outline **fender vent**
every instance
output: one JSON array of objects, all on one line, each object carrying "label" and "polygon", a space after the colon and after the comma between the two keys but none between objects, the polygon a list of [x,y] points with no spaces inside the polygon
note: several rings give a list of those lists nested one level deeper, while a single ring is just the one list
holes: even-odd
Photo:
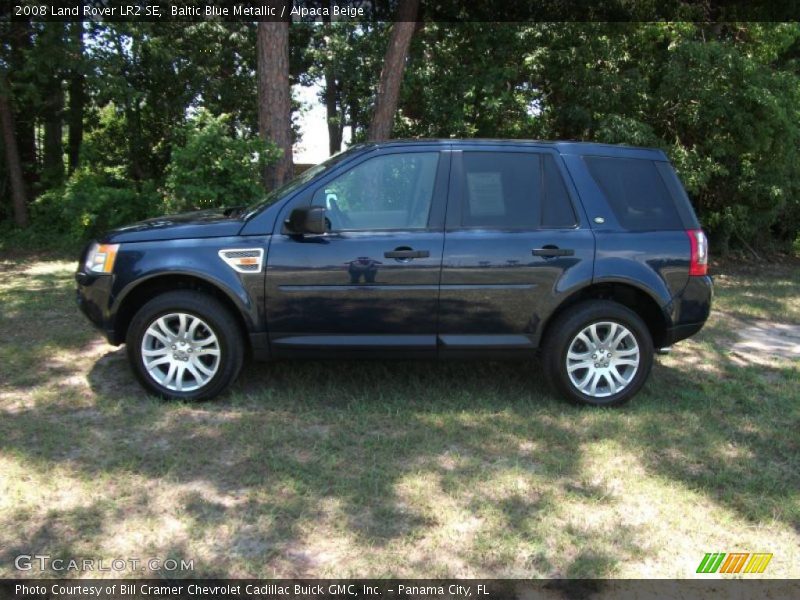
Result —
[{"label": "fender vent", "polygon": [[262,268],[264,252],[262,248],[253,248],[249,249],[224,249],[219,251],[218,254],[223,261],[236,271],[242,273],[255,273],[260,272]]}]

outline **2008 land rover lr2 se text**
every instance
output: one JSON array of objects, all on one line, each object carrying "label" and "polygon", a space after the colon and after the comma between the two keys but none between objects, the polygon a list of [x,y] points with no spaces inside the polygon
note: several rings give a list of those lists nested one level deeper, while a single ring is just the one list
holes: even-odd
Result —
[{"label": "2008 land rover lr2 se text", "polygon": [[648,377],[656,351],[699,332],[709,314],[713,286],[707,271],[707,242],[680,181],[660,150],[586,143],[473,140],[414,140],[358,145],[309,170],[256,205],[157,218],[114,230],[84,250],[77,275],[79,307],[113,344],[125,343],[134,372],[147,390],[167,398],[206,399],[218,395],[236,379],[247,352],[257,359],[314,357],[481,358],[525,357],[539,351],[546,378],[561,395],[585,405],[618,405],[638,393]]}]

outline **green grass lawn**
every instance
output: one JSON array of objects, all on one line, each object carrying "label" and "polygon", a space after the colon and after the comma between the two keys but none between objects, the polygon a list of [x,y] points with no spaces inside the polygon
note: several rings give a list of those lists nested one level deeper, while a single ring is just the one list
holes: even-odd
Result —
[{"label": "green grass lawn", "polygon": [[692,577],[705,552],[773,552],[774,557],[763,577],[799,577],[800,569],[800,365],[785,359],[743,356],[730,350],[737,326],[751,318],[800,323],[800,268],[788,266],[720,273],[714,316],[702,333],[659,359],[648,386],[622,410],[580,410],[549,394],[535,363],[469,363],[323,362],[250,364],[232,393],[215,402],[198,404],[165,403],[147,397],[135,382],[121,349],[108,346],[79,314],[74,303],[73,262],[0,260],[0,577],[20,576],[11,563],[17,554],[49,554],[54,557],[152,557],[194,560],[194,576],[529,577]]}]

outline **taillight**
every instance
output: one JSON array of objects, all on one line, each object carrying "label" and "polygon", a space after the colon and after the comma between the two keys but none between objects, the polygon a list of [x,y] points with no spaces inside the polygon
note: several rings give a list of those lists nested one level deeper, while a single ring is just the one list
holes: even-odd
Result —
[{"label": "taillight", "polygon": [[708,258],[708,242],[705,233],[700,229],[686,230],[690,243],[691,255],[689,273],[690,276],[702,276],[707,274]]}]

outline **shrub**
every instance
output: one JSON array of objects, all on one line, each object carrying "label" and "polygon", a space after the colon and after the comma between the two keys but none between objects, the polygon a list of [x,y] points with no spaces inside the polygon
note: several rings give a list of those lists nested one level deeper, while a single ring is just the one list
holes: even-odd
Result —
[{"label": "shrub", "polygon": [[125,178],[122,167],[99,167],[95,164],[91,170],[84,168],[76,170],[63,187],[49,190],[40,196],[32,206],[33,220],[38,223],[46,223],[53,233],[66,235],[76,241],[84,241],[100,234],[109,229],[137,221],[160,213],[160,200],[154,183],[146,182],[138,185]]},{"label": "shrub", "polygon": [[273,145],[265,146],[259,138],[247,132],[234,132],[230,125],[230,117],[226,115],[215,116],[202,108],[184,127],[185,143],[173,149],[170,163],[167,168],[165,209],[169,212],[177,212],[195,209],[249,204],[263,196],[263,188],[260,181],[262,170],[266,165],[276,160],[279,154]]}]

